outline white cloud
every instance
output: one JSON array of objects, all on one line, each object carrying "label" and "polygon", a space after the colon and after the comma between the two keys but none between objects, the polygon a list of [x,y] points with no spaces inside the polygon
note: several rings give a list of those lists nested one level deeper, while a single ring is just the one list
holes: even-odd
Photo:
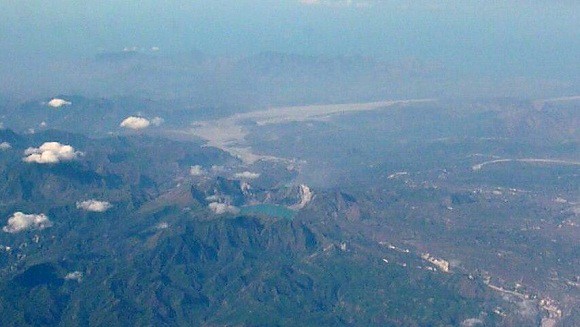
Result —
[{"label": "white cloud", "polygon": [[255,179],[259,177],[261,175],[258,173],[251,172],[247,171],[245,171],[243,172],[234,174],[234,177],[240,179]]},{"label": "white cloud", "polygon": [[8,218],[7,225],[3,227],[3,231],[7,233],[16,233],[27,230],[42,230],[52,226],[52,223],[45,214],[25,214],[21,212],[15,212],[12,216]]},{"label": "white cloud", "polygon": [[7,142],[1,142],[0,145],[0,150],[7,150],[11,148],[12,148],[11,144]]},{"label": "white cloud", "polygon": [[146,128],[150,125],[150,121],[148,119],[141,117],[130,116],[125,119],[120,123],[120,127],[137,130]]},{"label": "white cloud", "polygon": [[76,207],[83,210],[93,212],[104,212],[113,207],[112,206],[109,202],[104,201],[100,201],[92,199],[89,200],[78,202],[76,203]]},{"label": "white cloud", "polygon": [[190,167],[190,175],[193,176],[201,176],[205,173],[201,165],[195,165]]},{"label": "white cloud", "polygon": [[216,214],[221,214],[230,213],[235,214],[239,213],[239,209],[237,207],[223,203],[213,202],[208,205],[208,206],[210,210],[211,210]]},{"label": "white cloud", "polygon": [[160,230],[169,228],[169,224],[166,222],[160,222],[160,223],[156,225],[156,229],[159,229]]},{"label": "white cloud", "polygon": [[62,99],[56,98],[52,98],[47,104],[49,106],[54,108],[58,108],[62,106],[70,105],[73,103]]},{"label": "white cloud", "polygon": [[155,126],[159,126],[165,122],[165,120],[163,118],[159,117],[153,117],[155,118],[151,119],[150,123]]},{"label": "white cloud", "polygon": [[83,273],[79,271],[75,271],[67,274],[64,278],[66,280],[72,280],[76,281],[80,283],[81,282],[83,277]]},{"label": "white cloud", "polygon": [[63,161],[68,161],[76,159],[76,158],[83,153],[77,151],[71,146],[62,144],[58,142],[46,142],[37,148],[31,147],[25,150],[23,161],[30,163],[37,163],[42,164],[57,163]]}]

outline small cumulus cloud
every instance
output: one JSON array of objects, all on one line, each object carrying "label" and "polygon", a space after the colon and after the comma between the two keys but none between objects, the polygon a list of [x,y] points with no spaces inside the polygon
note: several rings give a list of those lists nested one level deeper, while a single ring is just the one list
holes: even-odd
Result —
[{"label": "small cumulus cloud", "polygon": [[46,142],[37,148],[31,147],[25,150],[23,161],[30,163],[51,164],[58,163],[62,161],[70,161],[75,159],[83,153],[77,151],[71,146],[62,144],[58,142]]},{"label": "small cumulus cloud", "polygon": [[112,204],[108,202],[104,201],[100,201],[92,199],[89,200],[83,201],[81,201],[76,203],[76,207],[83,210],[93,212],[104,212],[112,208]]},{"label": "small cumulus cloud", "polygon": [[165,122],[165,120],[163,118],[159,117],[153,117],[155,118],[151,119],[150,123],[155,126],[159,126]]},{"label": "small cumulus cloud", "polygon": [[190,175],[193,176],[201,176],[205,174],[203,167],[199,165],[195,165],[190,167]]},{"label": "small cumulus cloud", "polygon": [[259,177],[261,176],[259,175],[261,174],[252,172],[246,171],[243,172],[234,174],[234,177],[240,179],[255,179]]},{"label": "small cumulus cloud", "polygon": [[147,128],[151,123],[148,119],[142,117],[130,116],[125,119],[120,123],[120,127],[136,130]]},{"label": "small cumulus cloud", "polygon": [[75,271],[68,273],[64,278],[65,280],[69,280],[76,281],[80,283],[81,282],[83,277],[83,273],[79,271]]},{"label": "small cumulus cloud", "polygon": [[160,223],[156,225],[156,229],[161,230],[169,228],[169,224],[166,222],[160,222]]},{"label": "small cumulus cloud", "polygon": [[22,231],[31,230],[42,230],[51,227],[52,223],[49,219],[45,214],[25,214],[21,212],[15,212],[12,216],[8,218],[7,225],[3,227],[3,231],[7,233],[17,233]]},{"label": "small cumulus cloud", "polygon": [[223,214],[228,213],[235,214],[239,213],[239,209],[237,207],[223,203],[213,202],[208,205],[209,209],[213,211],[216,214]]},{"label": "small cumulus cloud", "polygon": [[73,103],[62,99],[56,98],[52,98],[47,104],[49,106],[54,108],[58,108],[64,106],[70,105]]},{"label": "small cumulus cloud", "polygon": [[11,144],[7,142],[1,142],[0,145],[0,150],[7,150],[11,148],[12,148]]}]

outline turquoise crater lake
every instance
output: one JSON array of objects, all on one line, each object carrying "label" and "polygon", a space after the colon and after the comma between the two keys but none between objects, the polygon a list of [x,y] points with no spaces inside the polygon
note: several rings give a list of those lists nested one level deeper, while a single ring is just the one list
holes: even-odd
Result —
[{"label": "turquoise crater lake", "polygon": [[271,204],[258,204],[256,205],[244,206],[240,208],[240,213],[247,215],[262,215],[266,216],[282,218],[287,219],[293,219],[296,213],[296,212],[284,206]]}]

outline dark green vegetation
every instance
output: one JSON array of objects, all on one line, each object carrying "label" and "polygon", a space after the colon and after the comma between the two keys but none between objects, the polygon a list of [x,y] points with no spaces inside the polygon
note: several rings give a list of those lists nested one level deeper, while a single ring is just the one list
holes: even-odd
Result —
[{"label": "dark green vegetation", "polygon": [[[228,164],[236,161],[221,152],[192,143],[182,143],[144,137],[122,137],[94,140],[77,135],[52,132],[23,136],[2,129],[1,139],[11,142],[12,148],[0,153],[2,169],[1,216],[8,217],[18,210],[30,213],[46,213],[54,224],[52,228],[0,234],[0,245],[12,247],[1,251],[0,324],[4,326],[47,325],[308,325],[457,325],[464,320],[490,311],[498,300],[478,281],[472,281],[461,275],[447,275],[386,264],[382,259],[383,247],[369,242],[346,228],[349,224],[340,206],[329,209],[303,211],[293,219],[271,217],[264,211],[257,215],[215,215],[209,211],[202,195],[214,189],[243,201],[243,195],[235,195],[240,183],[219,177],[209,177],[197,182],[187,175],[190,165]],[[21,160],[24,149],[55,138],[86,153],[74,161],[46,165],[25,163]],[[75,201],[95,198],[109,201],[115,206],[106,212],[87,212],[76,208]],[[72,272],[81,272],[81,278],[64,278]],[[421,265],[420,259],[414,258],[408,264]],[[485,316],[484,321],[494,322],[496,318]]]},{"label": "dark green vegetation", "polygon": [[[3,227],[12,213],[46,214],[54,225],[41,231],[32,229],[16,233],[0,232],[0,326],[46,325],[185,326],[357,325],[362,326],[457,326],[482,323],[491,326],[538,326],[546,316],[565,326],[578,320],[578,269],[579,165],[516,161],[520,159],[550,159],[579,162],[578,106],[547,104],[537,108],[528,103],[493,101],[482,103],[421,104],[346,115],[327,120],[258,126],[248,123],[249,139],[256,151],[299,161],[263,161],[248,165],[222,151],[195,141],[168,140],[160,135],[184,138],[188,135],[152,128],[145,132],[106,136],[107,126],[115,128],[128,111],[95,121],[96,128],[86,133],[102,137],[98,139],[72,133],[91,128],[79,115],[91,109],[91,118],[105,114],[108,101],[74,98],[72,106],[48,113],[34,101],[17,107],[35,113],[30,121],[19,121],[20,131],[42,117],[67,130],[22,134],[0,129],[0,142],[9,142],[12,147],[0,150],[0,217]],[[75,160],[52,164],[23,163],[24,150],[47,141],[69,144],[82,153]],[[102,213],[78,209],[77,202],[92,199],[107,201],[113,206]],[[301,210],[290,211],[303,201],[300,184],[309,184],[315,195]],[[246,171],[261,174],[255,179],[235,179],[236,174]],[[202,176],[191,176],[190,167],[201,165]],[[85,123],[69,126],[67,117],[75,117]],[[486,164],[478,169],[476,165],[499,159],[517,160]],[[177,128],[186,124],[167,120],[166,125]]]},{"label": "dark green vegetation", "polygon": [[[119,244],[114,252],[105,251],[87,255],[86,249],[62,248],[68,255],[58,261],[33,265],[3,284],[3,325],[47,324],[114,325],[188,325],[192,323],[206,325],[346,325],[350,324],[411,325],[455,325],[487,308],[472,294],[484,293],[483,286],[471,285],[468,290],[459,289],[461,281],[447,277],[437,277],[427,273],[411,274],[402,267],[391,267],[359,250],[342,251],[335,248],[323,252],[318,235],[303,223],[291,223],[287,221],[262,221],[248,216],[207,222],[190,221],[173,227],[181,231],[154,231],[133,237]],[[78,269],[86,272],[82,282],[62,280],[65,270]],[[44,310],[35,309],[40,305]]]}]

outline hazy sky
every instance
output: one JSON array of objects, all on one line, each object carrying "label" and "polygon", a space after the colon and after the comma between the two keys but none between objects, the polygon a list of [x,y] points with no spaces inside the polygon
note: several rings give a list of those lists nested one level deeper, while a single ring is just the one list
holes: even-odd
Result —
[{"label": "hazy sky", "polygon": [[450,0],[446,1],[301,0],[257,1],[243,0],[161,1],[153,0],[131,1],[0,0],[0,44],[3,56],[91,56],[100,51],[118,51],[126,47],[158,47],[165,53],[187,52],[194,49],[211,54],[240,55],[265,51],[275,51],[305,54],[348,55],[377,55],[395,58],[413,57],[455,62],[459,65],[501,65],[515,69],[534,69],[542,65],[541,70],[578,71],[578,60],[580,49],[580,1],[537,0],[489,1]]}]

